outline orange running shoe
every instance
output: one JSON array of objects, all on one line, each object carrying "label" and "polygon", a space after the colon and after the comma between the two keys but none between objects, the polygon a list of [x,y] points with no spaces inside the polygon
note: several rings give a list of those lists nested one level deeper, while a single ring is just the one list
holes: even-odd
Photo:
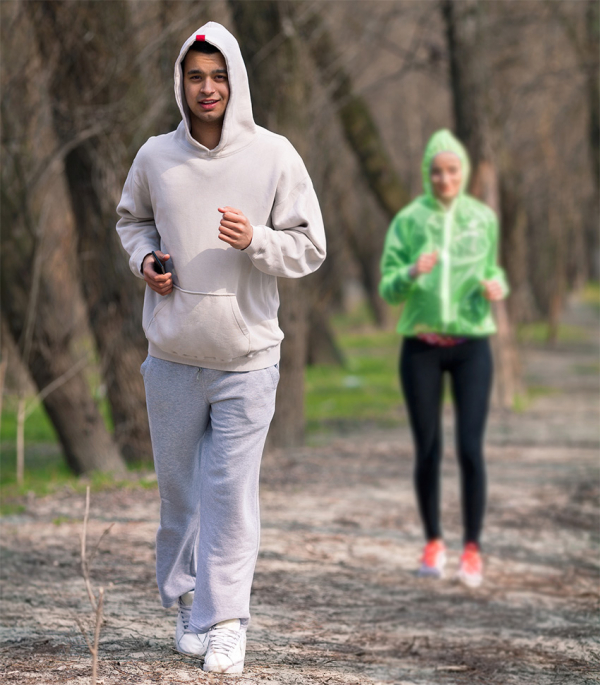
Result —
[{"label": "orange running shoe", "polygon": [[418,571],[418,576],[436,578],[444,578],[444,569],[446,562],[446,549],[444,543],[440,538],[429,542],[425,545],[421,559],[421,565]]},{"label": "orange running shoe", "polygon": [[479,587],[482,582],[482,577],[483,565],[479,547],[476,543],[467,543],[464,548],[460,561],[460,566],[457,575],[459,581],[469,587],[474,588]]}]

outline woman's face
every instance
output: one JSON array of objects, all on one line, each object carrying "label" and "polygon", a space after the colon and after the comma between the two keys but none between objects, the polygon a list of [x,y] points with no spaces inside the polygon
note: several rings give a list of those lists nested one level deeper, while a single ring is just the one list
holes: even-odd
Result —
[{"label": "woman's face", "polygon": [[456,198],[460,191],[462,180],[462,172],[461,163],[459,157],[453,153],[449,152],[442,152],[435,156],[432,162],[430,172],[430,177],[434,196],[443,202],[449,202]]}]

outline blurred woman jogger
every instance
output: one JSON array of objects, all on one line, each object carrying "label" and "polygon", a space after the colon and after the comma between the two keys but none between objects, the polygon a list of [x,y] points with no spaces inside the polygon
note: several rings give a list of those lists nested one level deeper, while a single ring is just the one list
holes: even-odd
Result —
[{"label": "blurred woman jogger", "polygon": [[496,331],[490,302],[505,298],[509,291],[504,272],[497,264],[498,222],[492,210],[466,193],[470,166],[465,148],[448,130],[441,130],[434,134],[426,147],[422,165],[424,192],[396,215],[389,228],[381,262],[380,294],[390,304],[405,303],[397,330],[403,337],[400,361],[400,378],[406,401],[416,454],[414,481],[426,542],[420,562],[419,575],[442,578],[447,558],[440,520],[440,469],[442,454],[443,375],[449,374],[456,419],[457,448],[461,474],[464,545],[457,576],[466,585],[476,587],[483,581],[480,542],[486,499],[486,478],[483,451],[483,443],[492,379],[492,358],[488,337]]}]

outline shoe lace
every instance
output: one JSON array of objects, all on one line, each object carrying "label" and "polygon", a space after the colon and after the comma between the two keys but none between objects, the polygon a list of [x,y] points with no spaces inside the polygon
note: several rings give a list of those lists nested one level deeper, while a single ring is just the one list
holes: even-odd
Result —
[{"label": "shoe lace", "polygon": [[187,631],[190,623],[192,606],[184,604],[180,599],[179,604],[179,610],[182,620],[183,628]]},{"label": "shoe lace", "polygon": [[477,546],[469,543],[465,548],[461,560],[461,564],[466,572],[475,574],[481,572],[481,557]]},{"label": "shoe lace", "polygon": [[237,644],[239,637],[239,631],[223,628],[217,628],[215,627],[211,629],[210,640],[210,646],[211,652],[226,654],[230,652]]}]

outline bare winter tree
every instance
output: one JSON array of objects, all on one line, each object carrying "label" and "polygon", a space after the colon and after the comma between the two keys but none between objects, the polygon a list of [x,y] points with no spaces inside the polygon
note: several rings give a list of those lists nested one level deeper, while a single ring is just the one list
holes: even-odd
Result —
[{"label": "bare winter tree", "polygon": [[[55,132],[61,145],[71,147],[65,157],[65,173],[77,231],[83,290],[86,299],[90,323],[98,349],[112,415],[116,440],[127,461],[151,461],[152,457],[142,379],[139,370],[146,353],[146,343],[141,324],[143,284],[131,278],[127,260],[114,229],[116,220],[115,209],[120,192],[121,170],[126,164],[127,141],[132,135],[133,104],[139,112],[144,111],[144,96],[136,76],[127,3],[117,1],[100,6],[95,3],[45,2],[27,3],[40,52],[50,74],[48,86]],[[97,132],[72,146],[74,138],[92,126]]]},{"label": "bare winter tree", "polygon": [[[482,21],[486,5],[478,0],[461,0],[460,4],[449,0],[443,0],[442,10],[446,25],[450,64],[450,73],[457,135],[465,144],[470,153],[472,165],[471,192],[500,215],[500,187],[489,113],[489,76],[486,60],[484,25]],[[516,347],[513,331],[505,302],[500,302],[495,305],[498,333],[493,339],[493,348],[495,360],[495,400],[501,407],[512,408],[519,386],[519,377]]]},{"label": "bare winter tree", "polygon": [[588,108],[588,134],[590,163],[595,183],[595,189],[592,200],[591,215],[592,219],[587,225],[589,249],[586,254],[589,275],[597,280],[600,276],[600,239],[597,219],[600,208],[600,30],[600,4],[595,0],[586,0],[582,5],[584,11],[574,12],[572,7],[564,7],[564,3],[551,2],[547,0],[547,4],[555,18],[564,31],[574,52],[585,81],[585,92]]},{"label": "bare winter tree", "polygon": [[82,354],[84,325],[81,293],[78,286],[71,216],[64,212],[66,194],[62,178],[62,159],[66,150],[57,145],[50,126],[44,82],[45,66],[33,49],[30,41],[31,27],[20,5],[4,3],[2,7],[2,146],[1,213],[3,240],[1,255],[1,291],[3,314],[24,362],[43,397],[44,406],[58,434],[67,462],[76,473],[102,471],[123,472],[124,465],[116,445],[108,432],[82,371],[86,360]]},{"label": "bare winter tree", "polygon": [[[307,99],[309,94],[306,65],[306,55],[299,48],[298,39],[293,34],[290,14],[291,8],[288,4],[271,1],[249,2],[230,0],[229,4],[240,40],[240,45],[248,68],[253,97],[254,114],[258,123],[288,137],[302,156],[306,154],[307,138]],[[308,311],[308,287],[305,279],[279,279],[280,304],[279,321],[286,338],[282,345],[281,378],[276,401],[276,412],[271,428],[269,440],[272,445],[282,447],[302,444],[304,437],[304,370],[307,359]]]},{"label": "bare winter tree", "polygon": [[[361,172],[374,197],[389,220],[410,200],[410,196],[393,165],[385,143],[365,98],[357,92],[351,76],[345,68],[335,41],[320,13],[318,6],[301,2],[295,4],[295,24],[308,47],[322,79],[326,83],[348,145],[356,157]],[[379,265],[385,234],[378,222],[370,220],[367,212],[355,231],[351,230],[354,222],[345,222],[349,244],[360,266],[362,279],[373,312],[379,324],[384,324],[386,309],[378,293]]]}]

